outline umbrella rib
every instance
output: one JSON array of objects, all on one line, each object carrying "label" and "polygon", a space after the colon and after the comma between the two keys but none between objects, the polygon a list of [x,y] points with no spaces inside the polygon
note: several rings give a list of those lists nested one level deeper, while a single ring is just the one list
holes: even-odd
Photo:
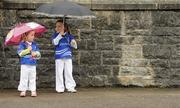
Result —
[{"label": "umbrella rib", "polygon": [[[40,12],[33,12],[33,14],[46,16],[49,17],[63,17],[65,15],[63,14],[57,14],[59,15],[55,14],[51,14]],[[96,18],[96,16],[92,15],[84,15],[80,16],[72,15],[66,15],[66,17],[75,18],[83,19],[84,18]]]}]

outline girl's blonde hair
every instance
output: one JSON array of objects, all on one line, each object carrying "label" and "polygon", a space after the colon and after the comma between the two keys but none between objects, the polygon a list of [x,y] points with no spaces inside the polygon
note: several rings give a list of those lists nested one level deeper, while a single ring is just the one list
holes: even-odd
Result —
[{"label": "girl's blonde hair", "polygon": [[27,33],[23,33],[21,36],[21,40],[22,42],[26,42],[27,40],[27,34],[29,33],[25,32]]},{"label": "girl's blonde hair", "polygon": [[[21,40],[22,42],[26,42],[27,41],[27,37],[29,33],[32,31],[28,31],[28,32],[26,32],[21,35]],[[33,30],[32,30],[33,31]]]}]

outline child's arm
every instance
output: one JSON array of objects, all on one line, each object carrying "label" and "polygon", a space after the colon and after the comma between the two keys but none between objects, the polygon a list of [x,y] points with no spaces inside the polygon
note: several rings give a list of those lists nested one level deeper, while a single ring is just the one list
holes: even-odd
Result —
[{"label": "child's arm", "polygon": [[53,45],[58,45],[60,40],[62,39],[62,37],[60,33],[52,40]]},{"label": "child's arm", "polygon": [[74,38],[73,41],[72,39],[70,44],[72,45],[70,46],[76,49],[77,49],[77,44],[75,40]]},{"label": "child's arm", "polygon": [[32,57],[34,57],[36,59],[40,59],[41,58],[41,54],[37,45],[36,46],[36,50],[31,53]]},{"label": "child's arm", "polygon": [[17,52],[20,57],[22,57],[26,55],[31,53],[32,47],[30,46],[26,49],[24,49],[22,45],[20,45]]}]

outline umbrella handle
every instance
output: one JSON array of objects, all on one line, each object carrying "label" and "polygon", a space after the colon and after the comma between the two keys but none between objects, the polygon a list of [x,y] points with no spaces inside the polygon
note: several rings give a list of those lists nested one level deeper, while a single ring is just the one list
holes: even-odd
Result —
[{"label": "umbrella handle", "polygon": [[66,15],[64,15],[63,18],[63,26],[65,23],[65,19]]}]

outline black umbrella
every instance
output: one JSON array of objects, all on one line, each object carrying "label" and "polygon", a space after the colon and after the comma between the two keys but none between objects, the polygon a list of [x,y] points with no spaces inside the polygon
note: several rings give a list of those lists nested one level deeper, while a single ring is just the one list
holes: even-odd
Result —
[{"label": "black umbrella", "polygon": [[75,3],[71,2],[65,0],[65,1],[56,2],[52,3],[46,4],[41,5],[39,8],[37,8],[35,12],[32,13],[34,14],[41,15],[49,17],[61,17],[66,18],[64,17],[73,18],[95,18],[95,16],[93,12],[89,9],[86,7],[79,5]]}]

